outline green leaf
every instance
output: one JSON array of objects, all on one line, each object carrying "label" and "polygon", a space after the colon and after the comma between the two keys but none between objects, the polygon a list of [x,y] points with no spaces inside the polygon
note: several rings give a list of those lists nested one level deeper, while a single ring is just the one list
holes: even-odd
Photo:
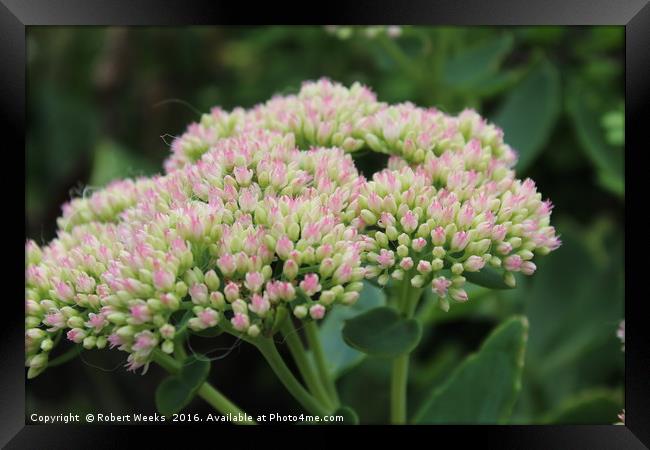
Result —
[{"label": "green leaf", "polygon": [[488,78],[496,74],[502,61],[510,50],[512,49],[513,39],[511,34],[504,34],[484,43],[464,49],[462,52],[449,59],[443,69],[442,78],[446,85],[459,89],[468,89],[475,86],[479,86]]},{"label": "green leaf", "polygon": [[157,409],[161,414],[167,416],[178,412],[189,404],[193,397],[191,390],[177,377],[169,377],[164,379],[158,387],[155,394],[155,401]]},{"label": "green leaf", "polygon": [[514,69],[516,70],[500,71],[481,81],[481,83],[474,87],[472,87],[472,94],[481,97],[488,97],[496,95],[509,88],[520,81],[520,80],[524,74],[524,69]]},{"label": "green leaf", "polygon": [[204,356],[198,355],[189,355],[183,362],[179,375],[179,379],[190,389],[195,392],[205,382],[210,370],[210,360]]},{"label": "green leaf", "polygon": [[354,305],[347,307],[335,307],[326,317],[319,329],[320,338],[327,361],[330,373],[336,378],[345,372],[358,364],[365,358],[365,354],[354,349],[347,345],[344,341],[341,334],[345,321],[376,307],[381,306],[385,304],[385,296],[383,290],[364,280],[364,287],[361,292],[360,297]]},{"label": "green leaf", "polygon": [[[624,284],[624,238],[616,228],[597,237],[589,228],[568,223],[560,223],[557,228],[562,230],[562,246],[550,255],[539,259],[537,272],[531,280],[531,288],[526,292],[525,313],[531,324],[526,359],[524,394],[520,400],[530,402],[517,419],[528,424],[557,407],[567,398],[585,390],[605,385],[618,378],[622,383],[624,354],[616,337],[616,327],[623,316]],[[596,244],[603,246],[604,250],[596,248]],[[587,240],[593,234],[594,239]]]},{"label": "green leaf", "polygon": [[567,97],[567,109],[574,124],[578,139],[581,144],[583,150],[599,173],[599,180],[603,187],[620,196],[624,196],[624,153],[622,149],[608,144],[605,131],[601,125],[602,116],[596,104],[598,100],[589,95],[585,90],[584,84],[575,79],[569,86],[570,93]]},{"label": "green leaf", "polygon": [[417,320],[403,318],[395,309],[388,307],[377,307],[345,322],[342,333],[345,342],[352,347],[372,356],[392,358],[412,351],[417,345],[421,337],[421,326]]},{"label": "green leaf", "polygon": [[494,424],[506,422],[520,390],[528,323],[525,317],[517,316],[508,320],[493,331],[483,344],[477,353],[469,356],[453,373],[443,385],[435,389],[413,418],[415,423],[424,424]]},{"label": "green leaf", "polygon": [[178,412],[187,406],[195,396],[201,385],[205,382],[210,370],[210,364],[209,360],[201,356],[196,356],[192,355],[185,359],[182,364],[179,374],[175,376],[171,376],[162,381],[156,390],[155,399],[156,406],[159,412],[164,415],[170,415]]},{"label": "green leaf", "polygon": [[623,393],[617,390],[603,389],[595,389],[582,392],[569,398],[554,411],[549,414],[543,419],[543,423],[548,424],[611,424],[617,421],[617,415],[623,407]]},{"label": "green leaf", "polygon": [[347,406],[342,406],[336,410],[333,414],[335,416],[339,416],[339,415],[343,416],[343,422],[334,422],[335,424],[358,425],[359,423],[359,419],[357,413],[351,408]]},{"label": "green leaf", "polygon": [[529,73],[510,93],[494,118],[494,122],[504,129],[505,141],[519,153],[518,169],[523,171],[533,162],[547,142],[555,125],[561,109],[560,84],[560,77],[558,71],[553,64],[547,61],[542,61],[534,66]]},{"label": "green leaf", "polygon": [[465,272],[463,275],[467,281],[475,285],[491,289],[513,289],[503,281],[503,274],[491,267],[486,266],[478,272]]}]

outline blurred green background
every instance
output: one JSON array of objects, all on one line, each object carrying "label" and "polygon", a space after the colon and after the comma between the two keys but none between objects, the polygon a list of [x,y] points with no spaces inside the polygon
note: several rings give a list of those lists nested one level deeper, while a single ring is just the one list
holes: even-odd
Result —
[{"label": "blurred green background", "polygon": [[[518,313],[528,316],[530,328],[522,388],[510,423],[613,423],[623,404],[623,353],[615,332],[623,316],[624,276],[624,130],[623,27],[228,27],[160,28],[29,27],[28,32],[28,111],[26,205],[27,236],[42,244],[54,237],[61,203],[118,178],[159,173],[173,137],[213,105],[250,107],[276,93],[296,93],[302,81],[326,76],[348,85],[357,80],[368,85],[386,102],[408,101],[454,113],[471,106],[503,128],[506,141],[519,152],[518,176],[534,178],[542,194],[554,202],[553,222],[562,236],[563,247],[540,261],[537,274],[512,291],[487,294],[444,313],[425,304],[420,316],[426,332],[414,358],[410,381],[411,410],[468,354],[476,350],[487,334],[504,319]],[[27,409],[41,414],[71,412],[154,412],[154,390],[164,373],[154,366],[146,377],[126,373],[120,365],[127,355],[116,351],[94,351],[27,382]],[[210,379],[249,413],[300,411],[253,349],[222,337],[215,340],[197,339],[192,345],[216,358]],[[338,383],[344,402],[356,409],[363,423],[383,423],[388,419],[388,362],[369,359],[343,372]],[[368,176],[378,167],[375,154],[356,162]],[[190,406],[191,411],[209,411],[199,399]]]}]

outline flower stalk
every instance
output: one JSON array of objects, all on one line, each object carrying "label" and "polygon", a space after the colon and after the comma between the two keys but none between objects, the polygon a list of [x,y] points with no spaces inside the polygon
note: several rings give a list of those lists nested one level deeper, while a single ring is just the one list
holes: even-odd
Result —
[{"label": "flower stalk", "polygon": [[[408,377],[410,354],[406,353],[394,359],[392,363],[390,396],[391,402],[391,411],[390,416],[392,424],[405,424],[407,421],[407,397]],[[409,319],[413,317],[422,292],[421,288],[416,288],[411,285],[410,278],[407,277],[404,281],[400,282],[396,291],[397,295],[396,302],[403,317]]]},{"label": "flower stalk", "polygon": [[325,405],[329,407],[335,406],[330,398],[322,381],[319,376],[315,371],[307,356],[305,349],[295,328],[290,320],[286,320],[281,329],[282,333],[289,349],[301,375],[310,392]]},{"label": "flower stalk", "polygon": [[325,406],[309,393],[298,381],[287,366],[278,351],[272,339],[268,338],[262,338],[255,341],[255,345],[262,354],[276,375],[291,394],[308,412],[321,416],[329,414],[331,410]]},{"label": "flower stalk", "polygon": [[318,333],[318,328],[315,322],[311,321],[305,323],[305,333],[317,367],[319,376],[321,381],[325,386],[332,402],[335,406],[339,406],[340,401],[334,380],[328,369],[326,359]]},{"label": "flower stalk", "polygon": [[[203,382],[196,393],[219,412],[223,414],[243,415],[245,417],[248,415],[243,411],[230,400],[208,382]],[[152,353],[153,361],[171,374],[177,374],[180,370],[181,366],[181,362],[164,353],[157,348]],[[245,420],[242,424],[256,424],[256,422]]]}]

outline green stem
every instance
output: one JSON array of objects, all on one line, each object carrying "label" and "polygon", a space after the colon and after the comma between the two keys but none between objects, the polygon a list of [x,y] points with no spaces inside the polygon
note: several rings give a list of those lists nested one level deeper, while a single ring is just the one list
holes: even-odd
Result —
[{"label": "green stem", "polygon": [[328,415],[329,411],[318,401],[311,395],[304,388],[296,379],[284,362],[271,338],[261,338],[254,341],[255,345],[265,358],[273,370],[285,387],[307,411],[320,416]]},{"label": "green stem", "polygon": [[183,342],[175,342],[174,349],[174,355],[177,360],[180,359],[184,359],[187,357],[187,353],[184,347]]},{"label": "green stem", "polygon": [[319,379],[307,357],[304,347],[290,319],[286,319],[281,327],[281,331],[303,379],[312,394],[329,407],[333,406],[327,392]]},{"label": "green stem", "polygon": [[[405,424],[407,419],[407,394],[409,359],[409,353],[397,357],[393,361],[391,375],[391,423],[396,424]],[[411,277],[407,276],[401,283],[398,293],[397,303],[402,314],[407,318],[412,318],[421,295],[421,289],[412,287],[410,281]]]},{"label": "green stem", "polygon": [[335,382],[328,369],[324,352],[318,334],[318,328],[315,322],[311,321],[307,321],[305,324],[305,331],[308,343],[312,351],[321,381],[326,388],[329,396],[337,407],[340,403],[336,387]]},{"label": "green stem", "polygon": [[[205,381],[200,387],[197,393],[208,403],[224,414],[240,415],[247,417],[246,413],[244,412],[220,392],[210,384]],[[241,422],[236,422],[238,423],[253,425],[257,423],[253,420],[246,419]]]},{"label": "green stem", "polygon": [[407,411],[406,396],[408,376],[409,355],[405,354],[394,359],[392,364],[391,381],[391,424],[406,424]]},{"label": "green stem", "polygon": [[73,359],[80,354],[83,349],[82,345],[75,345],[64,353],[48,362],[47,367],[55,367],[63,364]]},{"label": "green stem", "polygon": [[[240,415],[247,416],[247,414],[238,407],[209,383],[205,381],[200,387],[197,393],[202,398],[209,404],[222,414],[226,414],[230,413],[234,415]],[[181,362],[176,360],[159,349],[154,349],[152,355],[155,362],[172,374],[178,374],[181,368]],[[238,423],[249,424],[257,424],[253,421],[246,420]]]}]

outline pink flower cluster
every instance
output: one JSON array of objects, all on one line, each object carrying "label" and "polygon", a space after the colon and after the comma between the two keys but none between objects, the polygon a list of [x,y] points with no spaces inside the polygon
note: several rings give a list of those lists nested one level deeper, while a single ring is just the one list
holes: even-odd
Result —
[{"label": "pink flower cluster", "polygon": [[217,108],[202,117],[200,122],[191,124],[183,135],[173,141],[171,157],[165,163],[166,171],[172,171],[196,160],[221,138],[263,129],[292,134],[298,147],[305,150],[312,146],[337,147],[349,152],[367,149],[402,157],[411,163],[420,163],[429,157],[442,155],[446,151],[463,151],[466,143],[473,139],[480,143],[482,152],[477,165],[499,163],[511,168],[516,161],[516,154],[503,140],[503,132],[492,124],[488,123],[473,110],[465,110],[457,116],[450,116],[432,108],[421,108],[409,103],[393,105],[377,101],[376,95],[366,87],[356,83],[348,88],[324,78],[316,82],[305,82],[297,95],[278,96],[249,110],[238,108],[229,113]]},{"label": "pink flower cluster", "polygon": [[130,353],[128,366],[133,369],[146,365],[155,347],[171,353],[181,313],[187,311],[186,327],[197,331],[216,326],[222,320],[235,330],[252,336],[271,333],[279,309],[286,309],[299,318],[321,319],[335,303],[354,304],[362,287],[361,246],[357,229],[344,218],[351,198],[360,189],[363,178],[358,174],[350,156],[337,149],[297,150],[291,136],[261,130],[220,141],[197,162],[171,173],[134,183],[121,182],[67,207],[63,220],[87,212],[84,220],[59,231],[57,238],[42,248],[30,240],[27,244],[26,293],[26,334],[27,362],[33,376],[46,367],[47,356],[59,334],[87,348],[117,347]]},{"label": "pink flower cluster", "polygon": [[[199,331],[218,326],[234,333],[271,335],[287,311],[302,320],[321,320],[335,304],[351,305],[358,299],[364,278],[404,280],[419,288],[430,285],[446,310],[450,300],[467,301],[464,274],[490,267],[501,272],[506,283],[514,285],[514,273],[532,274],[535,270],[534,256],[552,251],[561,244],[549,222],[552,205],[541,198],[532,180],[519,181],[514,174],[515,153],[503,141],[503,133],[470,110],[455,117],[409,104],[393,105],[378,102],[373,92],[357,83],[349,89],[327,80],[305,84],[297,95],[275,98],[248,111],[240,108],[228,113],[216,108],[174,141],[166,175],[116,182],[90,195],[64,205],[57,238],[42,247],[29,240],[26,246],[26,362],[31,378],[46,368],[51,349],[61,336],[86,348],[116,347],[129,353],[129,369],[147,366],[154,348],[173,353],[175,336],[189,329]],[[390,154],[389,166],[368,181],[359,174],[349,152],[365,149]]]},{"label": "pink flower cluster", "polygon": [[449,309],[449,298],[461,302],[469,300],[463,287],[466,281],[464,273],[478,272],[487,266],[502,273],[505,284],[515,287],[514,272],[532,276],[536,269],[533,259],[536,254],[545,255],[559,247],[560,241],[550,223],[552,204],[548,201],[543,201],[532,179],[521,181],[514,177],[514,172],[499,163],[489,163],[481,171],[481,144],[471,139],[463,152],[448,151],[437,157],[427,158],[425,163],[412,167],[405,163],[392,162],[393,169],[386,169],[374,175],[372,180],[364,184],[359,195],[350,206],[361,219],[365,236],[366,276],[370,278],[378,277],[379,284],[386,284],[390,277],[397,280],[409,280],[413,286],[419,288],[429,284],[439,298],[443,309]]}]

